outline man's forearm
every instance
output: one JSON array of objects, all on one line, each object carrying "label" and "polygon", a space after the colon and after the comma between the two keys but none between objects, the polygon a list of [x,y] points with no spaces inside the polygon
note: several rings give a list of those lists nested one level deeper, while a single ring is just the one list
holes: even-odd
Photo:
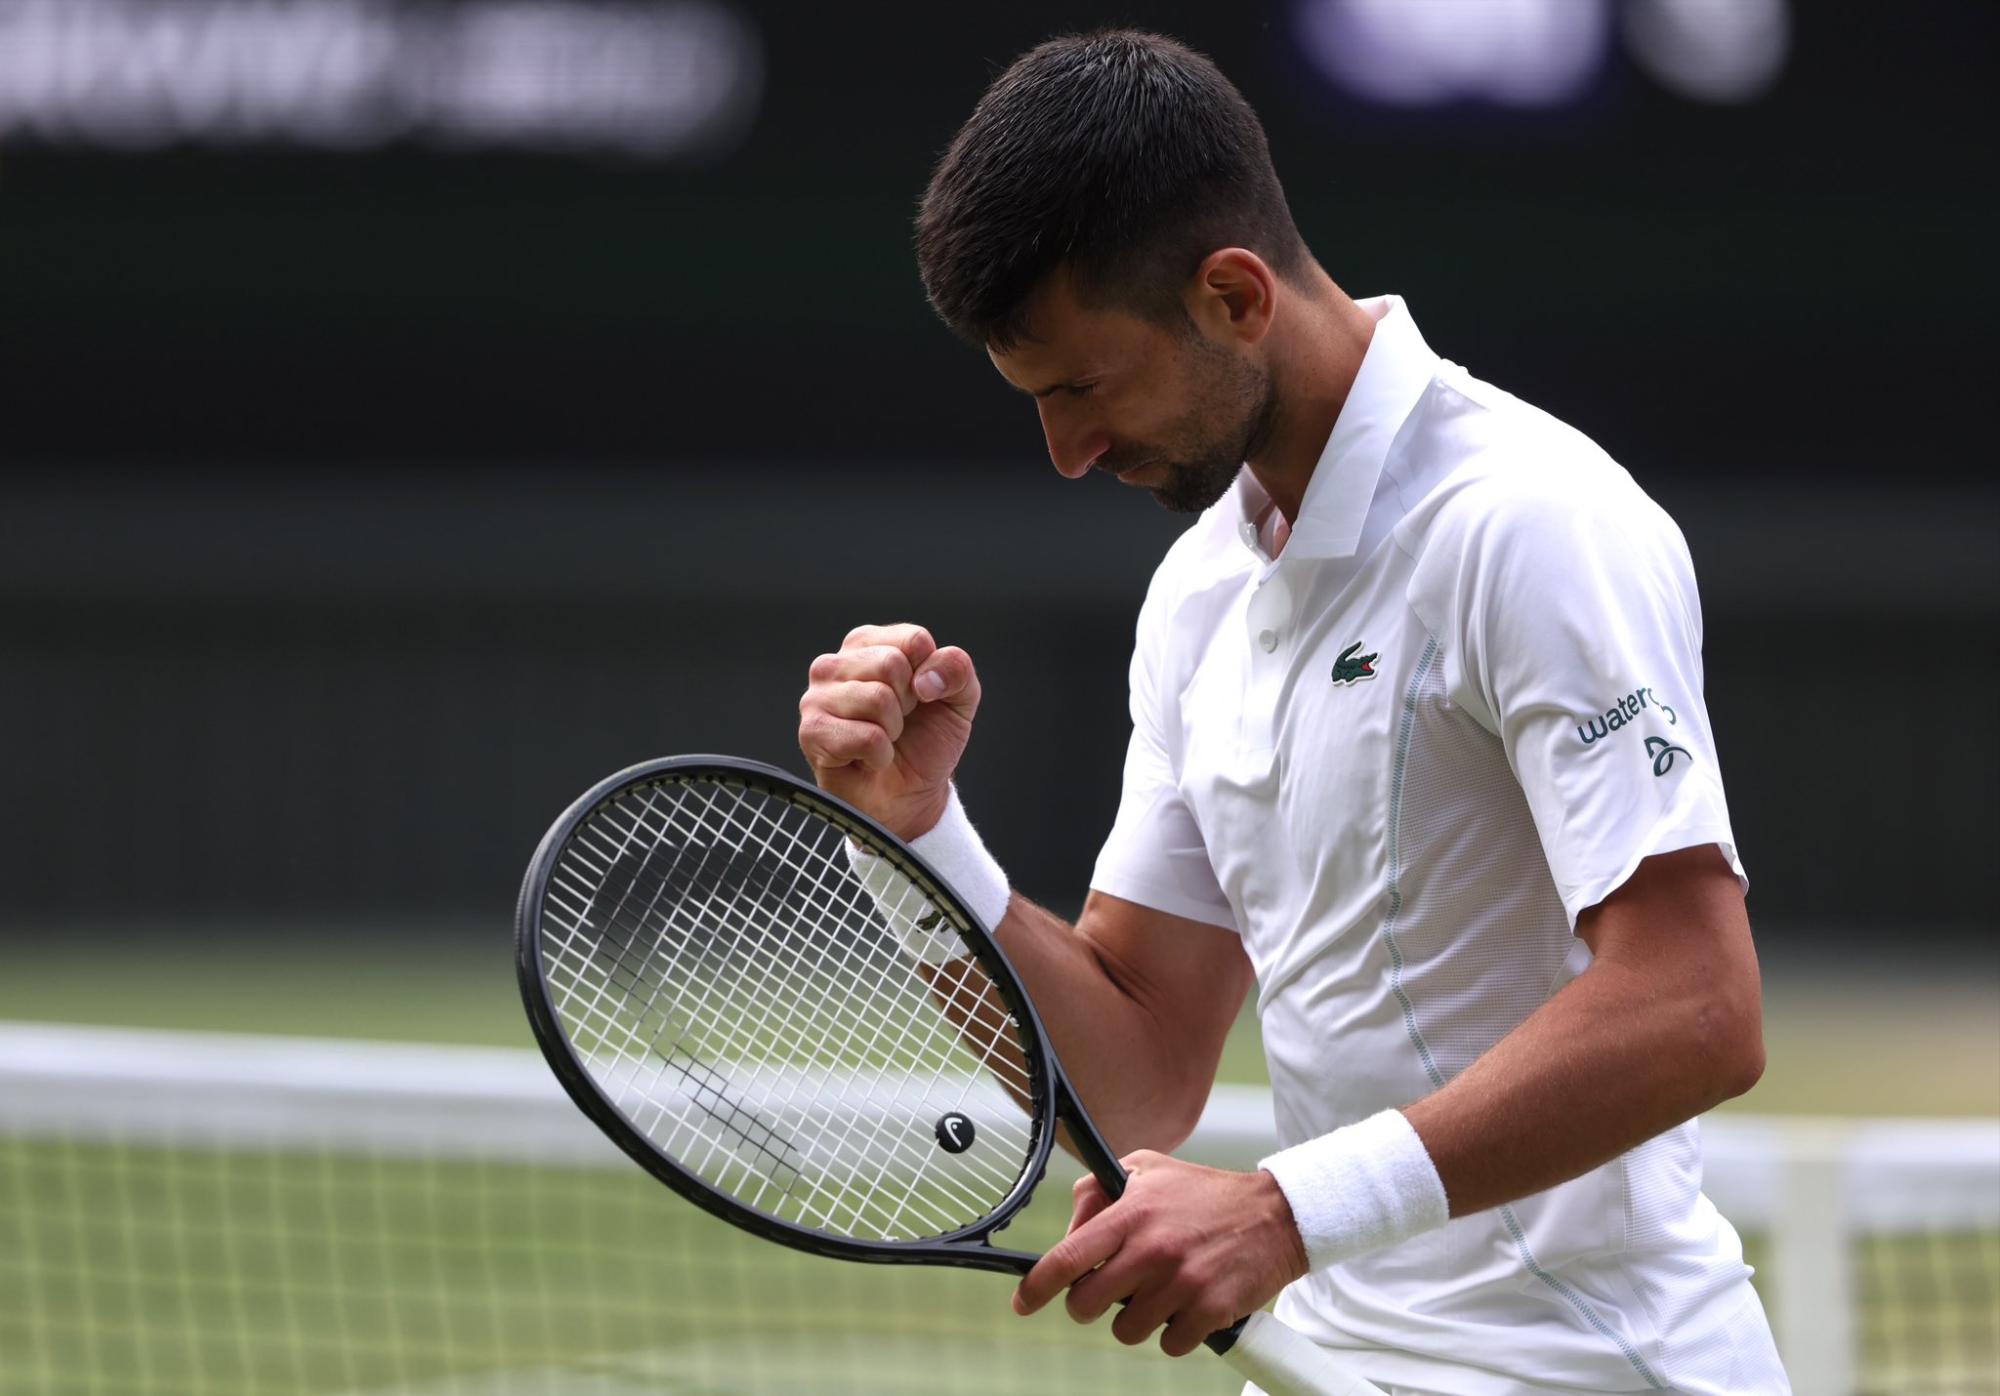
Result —
[{"label": "man's forearm", "polygon": [[1696,979],[1671,988],[1621,964],[1598,961],[1452,1081],[1404,1110],[1438,1170],[1454,1217],[1494,1206],[1564,1183],[1750,1087],[1761,1070],[1762,1056],[1754,1001],[1711,980]]},{"label": "man's forearm", "polygon": [[1198,1081],[1127,973],[1078,928],[1015,892],[996,936],[1024,982],[1069,1077],[1106,1142],[1119,1156],[1143,1147],[1170,1152],[1190,1133],[1213,1076],[1213,1062]]}]

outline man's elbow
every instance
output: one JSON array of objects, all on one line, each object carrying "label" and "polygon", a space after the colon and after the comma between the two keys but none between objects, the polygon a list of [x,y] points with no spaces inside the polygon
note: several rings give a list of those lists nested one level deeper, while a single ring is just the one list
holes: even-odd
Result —
[{"label": "man's elbow", "polygon": [[1135,1145],[1164,1153],[1174,1153],[1194,1134],[1205,1110],[1213,1082],[1213,1072],[1206,1077],[1187,1071],[1161,1081],[1141,1112],[1143,1141]]},{"label": "man's elbow", "polygon": [[1766,1067],[1766,1054],[1760,1030],[1752,1029],[1733,1051],[1720,1081],[1721,1090],[1718,1103],[1745,1095],[1760,1081]]},{"label": "man's elbow", "polygon": [[1174,1091],[1169,1099],[1157,1106],[1149,1121],[1147,1147],[1162,1153],[1172,1153],[1183,1145],[1194,1133],[1205,1108],[1208,1092],[1205,1086],[1200,1089],[1185,1088]]},{"label": "man's elbow", "polygon": [[1706,1066],[1706,1108],[1746,1094],[1761,1078],[1767,1062],[1762,1030],[1760,993],[1753,987],[1747,994],[1717,996],[1703,1005],[1698,1018],[1699,1053]]}]

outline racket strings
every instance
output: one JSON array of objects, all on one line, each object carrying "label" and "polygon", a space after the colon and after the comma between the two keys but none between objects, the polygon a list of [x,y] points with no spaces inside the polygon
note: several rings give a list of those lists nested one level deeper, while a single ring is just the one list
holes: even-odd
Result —
[{"label": "racket strings", "polygon": [[[846,859],[844,832],[806,808],[746,787],[706,779],[667,781],[622,792],[588,818],[561,851],[544,897],[544,974],[571,1042],[608,1097],[667,1155],[720,1191],[806,1227],[873,1240],[916,1239],[966,1228],[995,1210],[1022,1176],[1033,1140],[1023,1032],[970,956],[924,972],[904,957],[884,923],[924,901],[908,882],[882,906],[857,881]],[[971,1147],[954,1154],[941,1145],[942,1120],[956,1111],[976,1126]]]},{"label": "racket strings", "polygon": [[[697,1021],[749,1024],[748,1016],[698,1018],[703,1011],[712,1013],[721,1006],[711,1002],[705,988],[715,982],[716,964],[691,967],[680,963],[681,953],[696,939],[691,935],[676,944],[675,955],[653,987],[646,1006],[654,1008],[661,986],[683,977],[704,986],[704,993],[691,1004]],[[643,1101],[671,1065],[687,1080],[715,1076],[691,1055],[681,1052],[679,1041],[662,1048],[657,1037],[647,1045],[652,1053],[652,1071],[648,1079],[629,1078],[622,1084],[621,1094],[627,1097],[637,1094]],[[719,1046],[718,1055],[734,1061],[749,1061],[752,1055],[748,1040],[731,1033]],[[749,1113],[732,1101],[727,1116],[711,1109],[706,1112],[728,1127]],[[761,1145],[770,1131],[761,1125],[757,1130],[737,1130],[759,1152],[774,1153]],[[698,1106],[706,1106],[702,1091],[697,1090],[693,1102]],[[794,1104],[797,1092],[778,1102],[779,1106]],[[784,1184],[782,1177],[768,1174],[766,1181]],[[612,920],[624,914],[624,907],[613,908]],[[619,949],[621,961],[631,941]]]},{"label": "racket strings", "polygon": [[[991,994],[974,960],[960,959],[955,976],[945,978],[943,987],[957,992],[977,984],[982,1004],[999,1011],[989,1029],[990,1035],[980,1053],[978,1065],[1025,1094],[1028,1084],[1023,1064],[1004,1055],[1004,1030],[1012,1025],[996,995]],[[823,851],[804,849],[794,830],[785,829],[791,853],[808,855],[814,862],[814,897],[843,911],[865,916],[869,905],[880,905],[863,891],[841,863],[829,861]],[[905,1017],[895,1020],[893,1037],[885,1042],[878,1037],[872,1046],[888,1055],[898,1046],[916,1039],[918,1026],[929,1022],[927,1018]],[[893,914],[909,901],[925,902],[913,884],[905,882],[897,903],[887,909]],[[903,969],[900,959],[880,940],[874,942],[884,964]],[[829,888],[824,879],[828,869],[841,867],[842,886]],[[839,943],[836,948],[843,958],[850,956],[852,941]],[[851,1038],[860,1020],[850,1020],[845,1026]],[[869,964],[868,970],[879,974],[882,964]],[[951,1043],[952,1039],[933,1037],[932,1043]],[[935,978],[930,981],[934,990],[940,987]],[[956,1046],[966,1046],[962,1034]]]},{"label": "racket strings", "polygon": [[[855,1195],[873,1198],[875,1191],[887,1183],[887,1171],[895,1161],[894,1150],[880,1148],[883,1133],[892,1117],[880,1111],[858,1111],[847,1114],[845,1127],[836,1131],[836,1142],[850,1146],[857,1144],[875,1151],[881,1159],[875,1175],[866,1181],[873,1186]],[[851,881],[841,890],[826,885],[828,871],[838,868],[846,877],[844,856],[838,863],[817,854],[813,863],[813,902],[858,912],[862,904]],[[892,1055],[913,1045],[913,1026],[930,1020],[914,1016],[896,1018],[894,1034],[885,1042],[879,1040],[871,1046],[883,1054]],[[794,854],[808,851],[802,848],[794,828],[780,827],[791,847],[785,851]],[[852,1050],[858,1019],[846,1023],[847,1037],[835,1047],[841,1051]],[[861,1220],[858,1215],[845,1218],[837,1214],[817,1214],[822,1224]],[[746,828],[741,831],[745,836],[769,847],[769,840],[760,829]],[[1013,1179],[980,1168],[989,1182],[1006,1186]],[[961,973],[958,982],[962,987],[974,966],[968,959],[960,962]],[[994,1062],[992,1042],[982,1053],[982,1063]],[[865,1124],[870,1127],[866,1138],[855,1139],[856,1126]],[[843,942],[840,948],[844,959],[853,942]],[[968,1085],[979,1078],[967,1075],[960,1079]],[[963,1104],[963,1092],[949,1103]],[[823,1049],[828,1046],[823,1038],[816,1046]]]},{"label": "racket strings", "polygon": [[[910,1038],[910,1019],[900,1020],[896,1036],[885,1040],[879,1037],[867,1043],[854,1041],[859,1018],[845,1020],[831,1020],[817,1024],[821,1029],[819,1038],[800,1043],[809,1052],[834,1055],[863,1051],[862,1064],[869,1064],[870,1054],[887,1062]],[[846,911],[859,911],[859,904],[837,889],[826,886],[817,869],[812,893],[825,904]],[[836,993],[842,985],[820,968],[807,971],[815,989]],[[853,942],[845,941],[832,946],[838,957],[853,967]],[[839,1042],[831,1041],[831,1034],[837,1030],[845,1031],[845,1037]],[[866,971],[879,974],[882,966],[868,964]],[[746,837],[759,838],[755,830],[745,830]],[[771,911],[775,908],[758,907],[759,911]],[[769,1008],[768,1001],[759,1005]],[[759,966],[767,970],[775,966]]]},{"label": "racket strings", "polygon": [[[837,1225],[848,1220],[860,1220],[859,1216],[843,1217],[838,1210],[823,1212],[809,1206],[808,1211],[814,1213],[815,1219],[824,1225],[829,1223]],[[885,1117],[879,1112],[871,1113],[863,1111],[849,1115],[850,1127],[845,1133],[851,1135],[853,1121],[872,1121],[878,1133]],[[760,838],[756,831],[750,830],[749,836],[767,844],[769,840]],[[852,1145],[852,1139],[841,1140],[837,1137],[836,1142]],[[825,895],[823,885],[818,891],[820,895]],[[816,877],[815,882],[824,882],[821,878]]]}]

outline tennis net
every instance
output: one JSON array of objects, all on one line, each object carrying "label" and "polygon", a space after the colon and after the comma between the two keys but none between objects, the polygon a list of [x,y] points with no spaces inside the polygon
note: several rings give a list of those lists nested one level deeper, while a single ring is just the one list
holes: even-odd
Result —
[{"label": "tennis net", "polygon": [[[790,1253],[711,1219],[647,1178],[576,1113],[533,1052],[0,1024],[0,1392],[169,1394],[418,1393],[422,1396],[699,1396],[761,1392],[896,1393],[1234,1392],[1238,1383],[1220,1364],[1126,1349],[1053,1313],[1023,1322],[1007,1312],[1007,1280],[982,1273],[848,1265]],[[1747,1235],[1800,1392],[1991,1392],[2000,1387],[2000,1124],[1806,1123],[1729,1116],[1708,1122],[1709,1192]],[[1268,1146],[1270,1101],[1259,1088],[1220,1088],[1185,1156],[1222,1166],[1249,1166]],[[1010,1237],[1037,1249],[1060,1234],[1068,1191],[1054,1175]]]}]

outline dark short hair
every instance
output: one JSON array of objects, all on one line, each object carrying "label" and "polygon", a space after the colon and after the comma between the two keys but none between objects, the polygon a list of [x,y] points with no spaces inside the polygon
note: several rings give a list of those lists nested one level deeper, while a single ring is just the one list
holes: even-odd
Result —
[{"label": "dark short hair", "polygon": [[1054,38],[1025,53],[994,81],[938,163],[916,220],[918,262],[930,303],[955,332],[973,344],[1007,349],[1024,335],[1023,304],[1052,271],[1067,266],[1085,300],[1127,308],[1162,323],[1183,323],[1181,292],[1206,255],[1221,246],[1242,246],[1260,255],[1282,275],[1294,274],[1309,260],[1274,170],[1262,124],[1246,100],[1208,58],[1169,38],[1131,29]]}]

